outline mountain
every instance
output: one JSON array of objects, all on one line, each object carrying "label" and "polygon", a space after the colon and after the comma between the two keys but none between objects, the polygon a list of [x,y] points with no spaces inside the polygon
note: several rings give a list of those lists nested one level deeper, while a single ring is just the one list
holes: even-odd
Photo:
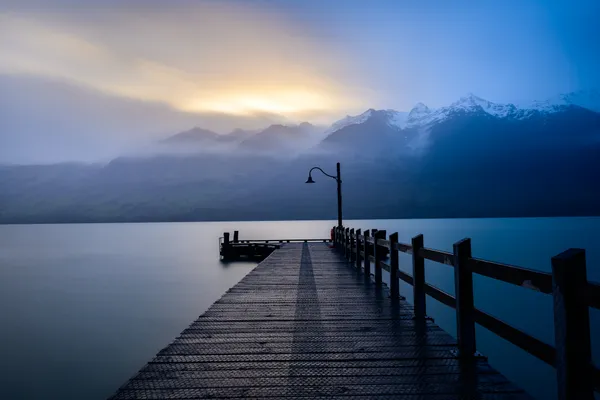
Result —
[{"label": "mountain", "polygon": [[298,153],[307,149],[315,140],[315,136],[322,129],[306,122],[297,125],[288,125],[274,124],[242,141],[239,146],[243,150],[261,153],[267,153],[283,151]]},{"label": "mountain", "polygon": [[212,131],[198,127],[191,128],[193,129],[185,131],[179,133],[162,140],[161,142],[165,144],[202,144],[213,143],[219,141],[220,135]]},{"label": "mountain", "polygon": [[470,94],[444,107],[431,108],[419,102],[410,112],[369,109],[357,116],[346,116],[326,130],[306,123],[298,125],[272,125],[258,132],[236,131],[223,136],[197,127],[169,139],[195,149],[211,144],[226,146],[227,152],[192,152],[155,154],[149,157],[121,157],[105,165],[0,166],[0,223],[148,221],[312,219],[334,219],[336,215],[335,185],[315,172],[315,185],[304,185],[309,167],[318,166],[333,175],[336,161],[342,162],[344,218],[411,218],[600,215],[600,113],[594,110],[595,95],[577,93],[523,106],[495,103]]},{"label": "mountain", "polygon": [[259,130],[248,130],[237,128],[225,135],[220,139],[224,141],[240,142],[261,131]]},{"label": "mountain", "polygon": [[365,153],[365,150],[377,153],[393,147],[399,152],[406,148],[408,144],[413,139],[413,135],[403,134],[402,130],[405,125],[409,114],[390,110],[378,110],[370,109],[355,117],[348,116],[332,125],[327,136],[321,143],[320,147],[330,151],[349,151]]},{"label": "mountain", "polygon": [[543,101],[535,101],[529,105],[525,105],[523,108],[536,110],[544,112],[553,112],[565,106],[578,106],[596,112],[600,112],[600,91],[596,90],[581,90],[583,91],[578,91],[559,95]]},{"label": "mountain", "polygon": [[[598,132],[597,118],[600,114],[594,108],[600,109],[600,95],[596,92],[578,92],[542,102],[538,102],[522,107],[511,104],[494,103],[472,94],[465,95],[448,106],[436,109],[432,109],[419,102],[409,113],[403,113],[392,110],[378,110],[370,109],[357,116],[348,116],[334,123],[327,132],[327,137],[321,142],[321,147],[333,150],[360,152],[368,154],[378,154],[390,151],[390,146],[394,146],[394,152],[401,154],[409,153],[420,154],[439,138],[447,134],[452,126],[459,126],[463,135],[470,129],[478,130],[470,140],[494,141],[489,132],[503,131],[499,137],[505,139],[519,132],[516,142],[531,139],[535,142],[543,141],[545,136],[535,137],[531,133],[547,130],[546,140],[550,137],[561,137],[565,139],[572,135],[569,126],[577,126],[578,136],[587,136],[592,141],[596,140]],[[569,121],[553,127],[550,120]]]}]

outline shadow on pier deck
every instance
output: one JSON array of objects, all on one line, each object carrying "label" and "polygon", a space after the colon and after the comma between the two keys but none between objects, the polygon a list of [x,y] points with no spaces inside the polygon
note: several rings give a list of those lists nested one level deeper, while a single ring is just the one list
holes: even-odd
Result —
[{"label": "shadow on pier deck", "polygon": [[392,399],[526,399],[530,397],[489,366],[483,358],[460,359],[454,356],[455,340],[428,319],[414,319],[413,307],[404,300],[390,298],[386,287],[374,283],[325,243],[283,243],[253,270],[185,330],[115,394],[112,399],[271,398],[346,398],[350,397]]}]

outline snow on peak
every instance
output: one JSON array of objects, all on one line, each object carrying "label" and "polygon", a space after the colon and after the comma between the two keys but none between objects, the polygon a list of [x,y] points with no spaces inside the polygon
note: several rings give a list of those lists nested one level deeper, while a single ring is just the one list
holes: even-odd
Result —
[{"label": "snow on peak", "polygon": [[404,112],[400,112],[393,110],[386,110],[387,124],[392,127],[403,129],[405,128],[407,123],[408,113]]},{"label": "snow on peak", "polygon": [[369,109],[358,116],[352,116],[348,115],[332,124],[330,128],[324,134],[329,134],[339,130],[347,126],[358,124],[360,124],[364,122],[371,117],[371,115],[376,111],[373,109]]},{"label": "snow on peak", "polygon": [[588,109],[596,112],[600,112],[600,92],[597,90],[582,90],[558,95],[542,101],[534,101],[521,107],[530,110],[536,110],[542,112],[554,112],[569,106],[576,106]]},{"label": "snow on peak", "polygon": [[400,112],[393,110],[381,110],[369,109],[357,116],[348,116],[334,123],[324,134],[328,135],[349,125],[361,124],[372,118],[384,121],[391,127],[400,129],[420,127],[426,127],[444,120],[458,113],[484,113],[497,118],[525,119],[529,118],[537,112],[543,113],[560,111],[564,107],[573,105],[589,109],[596,112],[600,112],[600,90],[588,90],[559,95],[544,101],[536,101],[527,105],[516,106],[510,103],[505,104],[491,102],[472,93],[468,93],[446,107],[432,109],[420,102],[415,105],[410,112]]},{"label": "snow on peak", "polygon": [[477,96],[471,93],[469,93],[450,105],[448,108],[452,111],[464,111],[468,112],[479,111],[483,111],[495,117],[504,118],[514,115],[517,109],[513,104],[504,104],[494,103]]},{"label": "snow on peak", "polygon": [[418,102],[409,113],[408,115],[409,119],[417,119],[422,117],[431,113],[431,110],[424,104],[420,102]]}]

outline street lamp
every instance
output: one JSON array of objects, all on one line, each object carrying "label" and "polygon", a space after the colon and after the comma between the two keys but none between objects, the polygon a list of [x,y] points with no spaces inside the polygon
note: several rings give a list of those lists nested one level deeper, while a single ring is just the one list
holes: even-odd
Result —
[{"label": "street lamp", "polygon": [[312,177],[312,171],[316,169],[323,173],[326,176],[335,179],[337,184],[338,220],[338,227],[342,227],[342,202],[341,185],[342,181],[341,180],[340,164],[338,161],[337,166],[337,176],[330,175],[326,173],[319,167],[314,167],[310,169],[308,178],[306,183],[315,183]]}]

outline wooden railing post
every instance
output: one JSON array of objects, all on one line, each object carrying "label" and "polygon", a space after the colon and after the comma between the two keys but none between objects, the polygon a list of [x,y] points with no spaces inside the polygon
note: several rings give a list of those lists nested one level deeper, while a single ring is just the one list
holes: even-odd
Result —
[{"label": "wooden railing post", "polygon": [[591,370],[591,350],[589,308],[582,294],[582,289],[587,287],[587,279],[585,249],[570,249],[552,258],[552,264],[556,360],[558,395],[558,400],[594,400]]},{"label": "wooden railing post", "polygon": [[364,237],[364,266],[365,280],[370,280],[370,268],[369,249],[369,242],[368,244],[367,239],[369,236],[369,230],[365,230]]},{"label": "wooden railing post", "polygon": [[471,257],[471,241],[467,238],[453,244],[456,307],[457,329],[458,356],[462,358],[466,358],[474,356],[476,352],[476,342],[475,333],[474,310],[473,281],[471,270],[468,265],[468,261]]},{"label": "wooden railing post", "polygon": [[347,226],[347,228],[345,228],[345,233],[344,250],[344,254],[346,259],[349,259],[349,245],[350,241],[349,234],[350,230]]},{"label": "wooden railing post", "polygon": [[224,240],[223,241],[223,246],[229,246],[230,240],[230,234],[229,232],[225,232],[223,235]]},{"label": "wooden railing post", "polygon": [[[370,244],[370,250],[369,248],[370,253],[368,253],[372,256],[376,255],[375,254],[375,244]],[[375,238],[376,232],[377,234],[377,229],[371,229],[371,237],[374,238]]]},{"label": "wooden railing post", "polygon": [[420,256],[420,251],[424,246],[424,239],[422,234],[421,234],[411,238],[413,267],[413,286],[414,284],[413,296],[414,314],[417,319],[424,318],[426,317],[426,305],[425,282],[425,277],[424,258]]},{"label": "wooden railing post", "polygon": [[377,242],[378,239],[386,239],[386,230],[378,230],[374,236],[374,245],[375,267],[375,281],[376,285],[382,285],[382,271],[381,262],[383,261],[385,253],[385,247],[378,245]]},{"label": "wooden railing post", "polygon": [[398,233],[396,232],[389,236],[390,246],[390,297],[393,299],[397,299],[400,297],[399,284],[398,272],[399,266],[399,257],[398,252],[395,248],[398,242]]},{"label": "wooden railing post", "polygon": [[360,271],[361,267],[361,254],[360,256],[361,248],[361,243],[359,237],[361,234],[361,229],[357,229],[359,230],[356,230],[355,246],[356,252],[355,264],[358,270]]},{"label": "wooden railing post", "polygon": [[234,243],[238,243],[239,239],[239,233],[236,229],[236,231],[234,231],[233,237],[233,241]]},{"label": "wooden railing post", "polygon": [[353,227],[351,230],[350,228],[350,232],[349,255],[350,253],[349,261],[353,262],[354,261],[355,253],[354,254],[355,247],[354,242],[355,244],[355,230]]}]

